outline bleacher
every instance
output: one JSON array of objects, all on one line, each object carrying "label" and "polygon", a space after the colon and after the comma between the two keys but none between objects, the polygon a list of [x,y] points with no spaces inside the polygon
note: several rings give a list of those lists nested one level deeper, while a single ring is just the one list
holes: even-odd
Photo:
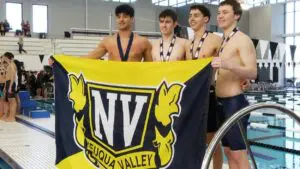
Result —
[{"label": "bleacher", "polygon": [[58,39],[54,40],[54,48],[55,54],[60,54],[76,56],[82,56],[86,55],[97,47],[97,46],[103,38],[104,37],[97,37],[79,36],[73,36],[73,39]]},{"label": "bleacher", "polygon": [[[15,37],[13,32],[7,34],[7,36],[0,37],[0,55],[6,52],[10,52],[14,54],[16,59],[23,62],[26,70],[34,70],[38,71],[43,69],[44,66],[48,64],[48,58],[52,55],[59,54],[77,56],[82,56],[86,55],[97,47],[97,46],[104,37],[98,37],[100,36],[93,37],[89,36],[73,36],[73,38],[63,39],[46,39],[30,38],[24,37],[24,49],[28,52],[20,54],[18,50],[19,50],[17,42],[18,42],[18,37]],[[43,60],[40,60],[39,55],[43,55]]]},{"label": "bleacher", "polygon": [[[52,53],[52,48],[51,39],[47,39],[29,38],[24,38],[24,47],[23,47],[27,52],[27,54],[22,53],[24,54],[21,55],[48,55]],[[20,55],[18,49],[19,49],[18,46],[17,41],[18,43],[18,37],[16,37],[15,38],[14,33],[8,33],[6,36],[0,37],[0,53],[10,52],[14,54],[15,55]]]},{"label": "bleacher", "polygon": [[[30,38],[24,37],[24,49],[28,52],[26,53],[19,54],[19,50],[17,42],[18,42],[18,37],[15,37],[13,32],[7,33],[5,37],[0,37],[0,55],[6,52],[10,52],[14,54],[16,59],[20,61],[24,62],[25,68],[27,70],[40,70],[49,63],[47,61],[50,55],[63,54],[63,55],[80,56],[84,56],[96,48],[97,46],[106,35],[102,34],[103,30],[93,30],[94,33],[100,31],[100,34],[85,34],[81,32],[80,33],[81,29],[71,29],[73,34],[72,38],[58,39],[46,39]],[[135,32],[141,35],[148,37],[150,41],[157,38],[159,34],[155,32]],[[38,55],[43,55],[43,59],[41,62]],[[107,59],[106,55],[103,59]],[[78,31],[75,33],[72,31]],[[107,30],[103,32],[107,32]]]}]

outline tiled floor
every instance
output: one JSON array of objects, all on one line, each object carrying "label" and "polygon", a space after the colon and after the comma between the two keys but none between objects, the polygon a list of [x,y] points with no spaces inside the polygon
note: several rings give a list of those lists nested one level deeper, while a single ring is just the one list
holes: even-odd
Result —
[{"label": "tiled floor", "polygon": [[55,139],[36,130],[30,128],[24,125],[17,122],[9,123],[0,121],[0,149],[12,159],[20,166],[24,169],[55,169],[55,150],[56,152],[55,143]]},{"label": "tiled floor", "polygon": [[55,132],[55,115],[51,114],[50,113],[50,118],[43,118],[37,119],[33,119],[29,117],[21,115],[18,116],[19,118],[31,123],[32,124],[33,124],[42,128],[48,130],[52,132]]},{"label": "tiled floor", "polygon": [[[35,129],[30,128],[22,124],[18,123],[5,123],[0,120],[0,150],[4,151],[8,155],[18,164],[25,168],[32,169],[48,169],[55,168],[54,164],[55,158],[55,139]],[[289,94],[280,95],[268,94],[256,95],[248,95],[248,100],[252,103],[260,102],[277,103],[284,105],[288,108],[294,108],[296,112],[300,114],[300,99],[299,95]],[[50,118],[42,119],[33,119],[20,115],[18,118],[28,122],[40,128],[45,129],[54,133],[55,131],[55,116],[52,114]],[[259,160],[260,156],[265,154],[265,150],[262,150],[262,148],[256,148],[254,152],[259,154],[256,154],[255,157],[258,158],[259,164],[262,168],[267,168],[262,166],[269,163],[262,162],[262,159]],[[283,118],[285,122],[277,122],[270,125],[283,125],[287,127],[286,125],[290,124],[290,118]],[[271,114],[276,112],[274,110],[264,109],[266,110],[261,110],[255,113],[258,114],[267,113]],[[263,137],[266,132],[262,131],[260,135],[257,131],[254,135],[256,139],[258,137]],[[267,118],[268,124],[270,124],[272,117],[262,117]],[[228,169],[228,165],[224,163],[223,169]],[[289,157],[281,151],[285,156],[285,160]],[[294,129],[299,127],[294,125]],[[279,168],[274,165],[275,169]],[[272,163],[272,160],[267,162]]]},{"label": "tiled floor", "polygon": [[[3,151],[18,164],[25,169],[50,169],[55,168],[54,164],[55,160],[55,140],[41,132],[16,122],[12,123],[6,123],[0,120],[0,149]],[[41,119],[32,119],[25,116],[20,115],[18,117],[40,127],[54,132],[55,125],[54,124],[55,116],[51,114],[51,118]],[[223,169],[228,169],[228,165],[224,163]],[[210,169],[213,169],[211,162]]]}]

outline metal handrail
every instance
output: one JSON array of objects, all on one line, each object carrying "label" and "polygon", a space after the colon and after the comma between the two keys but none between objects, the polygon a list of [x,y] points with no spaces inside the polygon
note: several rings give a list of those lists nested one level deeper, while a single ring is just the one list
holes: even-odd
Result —
[{"label": "metal handrail", "polygon": [[248,153],[250,156],[251,161],[254,169],[257,169],[257,164],[256,164],[254,156],[252,151],[250,147],[250,145],[247,139],[246,129],[245,129],[241,123],[241,122],[239,119],[238,122],[237,122],[240,129],[241,135],[246,146],[246,151],[247,149]]},{"label": "metal handrail", "polygon": [[242,118],[251,112],[262,108],[271,108],[276,109],[286,114],[297,121],[300,126],[300,117],[299,117],[292,111],[288,109],[283,106],[277,104],[259,103],[257,104],[251,105],[239,111],[229,118],[221,127],[216,133],[208,147],[204,158],[202,164],[201,169],[208,169],[213,154],[215,150],[217,145],[228,131],[230,128]]}]

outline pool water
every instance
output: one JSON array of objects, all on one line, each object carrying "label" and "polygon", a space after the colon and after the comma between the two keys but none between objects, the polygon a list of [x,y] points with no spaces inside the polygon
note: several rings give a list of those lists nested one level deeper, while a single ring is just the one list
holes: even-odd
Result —
[{"label": "pool water", "polygon": [[4,160],[0,158],[0,169],[12,169]]}]

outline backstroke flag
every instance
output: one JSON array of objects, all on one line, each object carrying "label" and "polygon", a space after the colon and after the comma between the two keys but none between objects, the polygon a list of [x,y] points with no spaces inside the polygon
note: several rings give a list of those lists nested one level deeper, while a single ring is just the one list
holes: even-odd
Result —
[{"label": "backstroke flag", "polygon": [[212,69],[210,65],[211,58],[193,61],[186,61],[153,63],[137,62],[116,62],[85,59],[67,56],[56,56],[54,65],[55,85],[56,136],[56,166],[60,169],[140,169],[157,168],[180,169],[196,169],[200,168],[206,148],[205,139],[209,94],[209,88],[211,80]]}]

